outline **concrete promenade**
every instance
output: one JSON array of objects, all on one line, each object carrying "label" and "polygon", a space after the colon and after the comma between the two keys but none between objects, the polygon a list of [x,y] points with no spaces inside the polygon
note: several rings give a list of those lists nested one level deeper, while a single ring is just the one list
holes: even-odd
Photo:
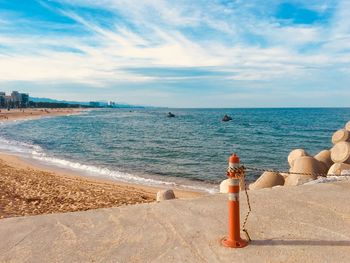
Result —
[{"label": "concrete promenade", "polygon": [[[248,247],[241,249],[228,249],[220,246],[220,240],[226,233],[227,216],[226,195],[219,194],[187,200],[176,200],[117,208],[102,209],[79,212],[4,219],[0,220],[0,262],[207,262],[338,262],[350,262],[350,181],[294,187],[282,187],[271,189],[265,189],[249,192],[253,211],[249,219],[247,227],[253,241]],[[241,219],[245,214],[247,208],[245,196],[241,192]]]}]

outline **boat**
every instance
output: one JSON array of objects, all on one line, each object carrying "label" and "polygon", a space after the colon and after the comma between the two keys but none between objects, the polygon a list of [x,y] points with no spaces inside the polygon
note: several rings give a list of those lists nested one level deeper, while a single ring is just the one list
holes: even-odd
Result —
[{"label": "boat", "polygon": [[231,117],[226,114],[225,114],[223,118],[222,119],[223,122],[227,122],[232,120],[232,117]]},{"label": "boat", "polygon": [[176,116],[172,113],[170,111],[167,115],[167,117],[174,117]]}]

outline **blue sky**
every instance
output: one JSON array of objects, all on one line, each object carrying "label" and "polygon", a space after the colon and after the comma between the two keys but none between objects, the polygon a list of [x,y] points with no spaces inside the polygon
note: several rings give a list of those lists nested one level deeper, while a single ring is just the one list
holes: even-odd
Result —
[{"label": "blue sky", "polygon": [[33,96],[72,100],[111,100],[136,104],[177,107],[257,107],[350,106],[350,0],[301,1],[205,0],[182,1],[138,0],[0,0],[0,89],[6,91],[17,90],[29,93]]}]

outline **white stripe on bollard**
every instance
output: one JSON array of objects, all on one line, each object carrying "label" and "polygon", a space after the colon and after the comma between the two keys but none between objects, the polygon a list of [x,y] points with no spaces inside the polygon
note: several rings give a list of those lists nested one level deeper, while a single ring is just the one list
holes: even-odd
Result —
[{"label": "white stripe on bollard", "polygon": [[229,179],[229,184],[228,185],[234,186],[238,186],[240,182],[240,180],[238,179]]},{"label": "white stripe on bollard", "polygon": [[239,201],[239,193],[228,193],[228,200],[231,201]]}]

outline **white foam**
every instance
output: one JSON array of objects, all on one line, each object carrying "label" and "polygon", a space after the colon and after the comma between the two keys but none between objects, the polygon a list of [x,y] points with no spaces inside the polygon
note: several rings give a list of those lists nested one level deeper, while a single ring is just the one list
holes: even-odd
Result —
[{"label": "white foam", "polygon": [[0,137],[0,150],[2,150],[6,152],[21,154],[30,154],[34,151],[42,151],[41,147],[37,145],[28,144],[28,143],[11,140],[10,140]]},{"label": "white foam", "polygon": [[111,170],[107,168],[99,167],[90,165],[82,164],[78,162],[74,162],[63,159],[56,158],[47,156],[41,152],[33,151],[33,157],[34,159],[57,165],[58,166],[64,168],[70,168],[77,171],[82,171],[89,174],[94,176],[99,175],[105,176],[122,181],[128,182],[132,181],[142,183],[154,184],[173,185],[174,183],[160,181],[158,180],[144,178],[134,175],[127,173],[116,171]]},{"label": "white foam", "polygon": [[[29,157],[44,163],[62,168],[73,170],[89,176],[110,178],[119,181],[129,183],[133,183],[145,185],[178,188],[211,193],[217,193],[218,191],[217,187],[204,184],[205,183],[193,183],[189,180],[188,184],[181,183],[177,183],[175,178],[173,182],[154,178],[147,178],[124,172],[114,170],[104,167],[99,167],[95,166],[53,157],[47,155],[40,146],[18,141],[16,141],[0,137],[0,151],[2,151],[25,157]],[[20,120],[18,121],[12,121],[7,123],[3,123],[0,125],[14,125],[27,120]]]},{"label": "white foam", "polygon": [[158,186],[175,187],[211,193],[216,193],[218,189],[201,186],[178,184],[174,182],[159,180],[151,178],[147,178],[141,177],[137,175],[132,174],[109,169],[110,168],[100,167],[79,163],[57,158],[46,156],[46,154],[41,151],[34,150],[32,153],[32,157],[37,160],[42,161],[46,163],[55,165],[62,168],[68,168],[75,171],[82,172],[87,175],[97,177],[102,177],[114,179],[121,182],[141,184],[143,185]]},{"label": "white foam", "polygon": [[180,186],[179,184],[179,187],[191,190],[197,191],[208,192],[210,194],[220,193],[219,192],[219,186],[210,188],[206,187],[190,185],[185,185],[181,184]]}]

